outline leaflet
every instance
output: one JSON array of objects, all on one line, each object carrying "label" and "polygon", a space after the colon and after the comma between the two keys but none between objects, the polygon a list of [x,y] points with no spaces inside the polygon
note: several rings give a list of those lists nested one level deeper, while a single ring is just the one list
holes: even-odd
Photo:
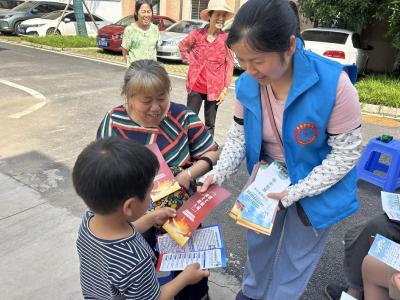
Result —
[{"label": "leaflet", "polygon": [[259,233],[271,235],[274,221],[278,208],[278,201],[267,197],[267,194],[273,192],[280,192],[286,189],[290,184],[290,180],[288,176],[287,171],[279,162],[275,161],[269,165],[260,163],[255,166],[251,176],[243,191],[239,196],[235,204],[230,213],[231,217],[236,220],[237,224],[253,230]]},{"label": "leaflet", "polygon": [[400,194],[392,193],[381,191],[381,195],[382,205],[383,209],[387,215],[391,220],[398,221],[400,222]]},{"label": "leaflet", "polygon": [[379,260],[389,266],[400,272],[400,244],[396,243],[393,241],[379,234],[377,234],[371,247],[368,253],[371,256]]},{"label": "leaflet", "polygon": [[157,144],[150,144],[145,146],[150,149],[156,156],[158,160],[159,164],[159,170],[154,179],[152,192],[150,196],[153,202],[156,202],[170,194],[171,194],[180,189],[180,186],[166,162]]},{"label": "leaflet", "polygon": [[204,218],[217,206],[224,201],[229,198],[231,194],[226,190],[213,184],[205,193],[195,193],[183,206],[178,209],[175,217],[170,219],[163,225],[163,229],[170,234],[171,237],[182,247],[187,243],[192,234],[198,227]]},{"label": "leaflet", "polygon": [[358,300],[347,293],[343,291],[342,292],[340,300]]},{"label": "leaflet", "polygon": [[226,255],[221,230],[219,225],[212,225],[195,230],[192,236],[182,249],[167,233],[158,237],[158,247],[160,254],[155,271],[175,271],[184,270],[188,264],[199,263],[201,269],[208,269],[226,267]]}]

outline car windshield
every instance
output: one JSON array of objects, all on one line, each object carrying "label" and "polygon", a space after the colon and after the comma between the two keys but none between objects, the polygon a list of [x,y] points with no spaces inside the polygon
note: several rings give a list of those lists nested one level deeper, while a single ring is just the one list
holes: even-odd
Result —
[{"label": "car windshield", "polygon": [[44,19],[55,20],[59,18],[60,17],[61,17],[63,11],[55,11],[51,12],[42,16],[41,18]]},{"label": "car windshield", "polygon": [[36,5],[36,2],[28,1],[29,2],[25,2],[17,6],[12,9],[14,11],[26,11],[30,9]]},{"label": "car windshield", "polygon": [[170,32],[181,33],[188,33],[193,30],[196,29],[201,28],[204,23],[200,22],[192,21],[180,21],[176,23],[167,28],[166,31]]},{"label": "car windshield", "polygon": [[306,30],[301,35],[304,41],[310,41],[321,42],[330,43],[341,44],[345,44],[349,34],[340,32],[328,31]]},{"label": "car windshield", "polygon": [[128,16],[116,22],[115,25],[123,26],[127,26],[134,22],[135,20],[134,21],[134,16],[132,15],[130,16]]}]

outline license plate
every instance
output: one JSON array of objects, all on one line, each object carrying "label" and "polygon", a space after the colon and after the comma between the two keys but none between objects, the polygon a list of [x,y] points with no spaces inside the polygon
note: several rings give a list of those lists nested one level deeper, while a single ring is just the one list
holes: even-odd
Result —
[{"label": "license plate", "polygon": [[108,45],[107,41],[98,40],[97,42],[98,46],[105,47],[109,46]]}]

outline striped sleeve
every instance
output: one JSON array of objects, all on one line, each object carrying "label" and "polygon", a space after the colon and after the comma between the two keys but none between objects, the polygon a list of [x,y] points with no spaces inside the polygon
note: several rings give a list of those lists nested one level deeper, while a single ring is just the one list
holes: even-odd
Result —
[{"label": "striped sleeve", "polygon": [[191,157],[195,158],[199,158],[205,153],[209,151],[214,151],[218,149],[218,146],[214,139],[198,116],[193,111],[188,109],[187,112],[187,116],[186,120],[188,123],[188,134],[190,153]]},{"label": "striped sleeve", "polygon": [[113,128],[112,124],[113,124],[111,116],[113,114],[110,112],[108,112],[103,119],[97,131],[96,139],[99,139],[112,136],[113,134]]},{"label": "striped sleeve", "polygon": [[148,257],[140,262],[133,268],[126,272],[128,273],[120,274],[121,270],[114,270],[115,274],[110,277],[115,279],[114,285],[125,297],[125,299],[142,299],[155,300],[159,298],[160,292],[160,286],[157,279],[155,274],[154,265],[150,257]]}]

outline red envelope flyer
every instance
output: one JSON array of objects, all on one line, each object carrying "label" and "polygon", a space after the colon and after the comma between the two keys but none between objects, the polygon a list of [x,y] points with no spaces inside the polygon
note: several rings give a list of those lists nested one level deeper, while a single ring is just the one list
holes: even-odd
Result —
[{"label": "red envelope flyer", "polygon": [[171,218],[163,225],[163,229],[168,232],[173,239],[177,242],[180,247],[183,247],[200,224],[204,219],[213,209],[231,196],[230,192],[218,186],[213,185],[204,193],[196,193],[178,210],[175,218]]},{"label": "red envelope flyer", "polygon": [[154,185],[150,195],[153,202],[155,202],[180,189],[180,184],[176,181],[172,172],[168,166],[161,153],[157,144],[151,144],[145,146],[150,149],[156,156],[159,162],[160,167],[158,172],[154,179]]}]

